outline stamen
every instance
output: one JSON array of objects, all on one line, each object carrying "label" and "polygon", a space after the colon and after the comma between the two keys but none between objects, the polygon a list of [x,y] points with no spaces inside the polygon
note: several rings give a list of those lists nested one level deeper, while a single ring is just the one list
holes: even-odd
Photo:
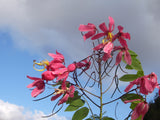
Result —
[{"label": "stamen", "polygon": [[[33,63],[34,61],[33,68],[37,71],[44,71],[45,70],[47,65],[49,65],[49,61],[48,60],[44,60],[39,63],[37,63],[34,59]],[[34,66],[36,65],[40,66],[44,66],[43,67],[42,69],[38,69]]]}]

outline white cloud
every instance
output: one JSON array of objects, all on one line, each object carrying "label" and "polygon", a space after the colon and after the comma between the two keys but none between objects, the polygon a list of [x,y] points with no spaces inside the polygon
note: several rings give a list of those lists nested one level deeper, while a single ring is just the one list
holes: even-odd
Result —
[{"label": "white cloud", "polygon": [[0,101],[0,120],[67,120],[66,118],[62,116],[54,115],[53,117],[49,118],[42,118],[42,116],[46,115],[41,111],[39,111],[35,110],[34,112],[27,110],[22,106],[20,106],[6,102],[5,102],[1,100]]}]

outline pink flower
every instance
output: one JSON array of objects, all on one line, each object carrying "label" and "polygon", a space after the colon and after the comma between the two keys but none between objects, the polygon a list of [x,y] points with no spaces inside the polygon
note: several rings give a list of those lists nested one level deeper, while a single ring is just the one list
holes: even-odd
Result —
[{"label": "pink flower", "polygon": [[130,83],[127,87],[126,86],[125,92],[127,92],[135,85],[140,86],[138,88],[140,89],[140,93],[147,95],[149,94],[147,93],[152,93],[155,88],[156,88],[160,89],[160,88],[157,81],[157,75],[155,73],[151,73],[151,74],[141,77],[131,82]]},{"label": "pink flower", "polygon": [[55,89],[55,94],[54,92],[55,96],[52,97],[51,100],[52,101],[56,99],[62,95],[63,93],[64,95],[62,99],[61,98],[58,104],[59,105],[67,101],[70,96],[71,98],[74,97],[74,93],[75,89],[74,85],[72,85],[68,88],[66,87],[66,83],[67,82],[63,81],[61,87],[61,89]]},{"label": "pink flower", "polygon": [[105,23],[100,24],[99,27],[103,32],[101,33],[96,34],[96,35],[91,38],[92,40],[99,39],[99,38],[104,36],[108,36],[108,33],[110,33],[114,30],[114,26],[115,27],[113,18],[109,16],[109,25],[108,23],[109,28],[108,29]]},{"label": "pink flower", "polygon": [[136,107],[135,107],[131,116],[131,120],[135,120],[141,115],[142,115],[141,120],[143,120],[143,119],[149,108],[149,106],[147,102],[146,101],[142,101],[139,99],[133,99],[135,100],[130,100],[124,101],[125,103],[137,101],[140,101],[140,103],[138,103]]},{"label": "pink flower", "polygon": [[63,63],[64,61],[64,56],[60,53],[56,51],[56,54],[50,53],[48,53],[48,55],[60,62]]},{"label": "pink flower", "polygon": [[117,39],[119,40],[120,44],[124,47],[128,47],[127,43],[125,39],[129,39],[130,41],[130,34],[128,33],[124,33],[123,31],[123,27],[119,25],[118,28],[119,32],[114,36],[114,40]]},{"label": "pink flower", "polygon": [[117,65],[121,62],[122,58],[122,55],[124,55],[124,60],[125,60],[127,64],[131,65],[132,62],[130,54],[128,51],[129,49],[125,47],[118,46],[114,47],[114,51],[119,50],[121,51],[117,54],[116,59],[116,65]]},{"label": "pink flower", "polygon": [[55,77],[52,73],[52,71],[46,71],[42,73],[42,79],[47,81],[51,81],[51,80],[55,79],[56,75]]},{"label": "pink flower", "polygon": [[76,65],[74,63],[69,65],[68,65],[67,69],[66,67],[58,69],[57,69],[54,71],[52,71],[52,75],[55,76],[57,76],[57,81],[62,80],[67,78],[70,72],[72,72],[76,69]]},{"label": "pink flower", "polygon": [[40,78],[32,77],[28,76],[26,77],[32,80],[34,80],[34,82],[28,85],[27,88],[37,87],[33,89],[31,93],[31,96],[34,97],[35,97],[42,93],[45,89],[45,85],[44,80],[43,80]]},{"label": "pink flower", "polygon": [[93,36],[96,32],[96,26],[94,24],[90,23],[87,24],[89,25],[85,25],[81,24],[79,27],[79,31],[84,32],[88,31],[87,32],[87,33],[83,35],[84,41],[89,38]]}]

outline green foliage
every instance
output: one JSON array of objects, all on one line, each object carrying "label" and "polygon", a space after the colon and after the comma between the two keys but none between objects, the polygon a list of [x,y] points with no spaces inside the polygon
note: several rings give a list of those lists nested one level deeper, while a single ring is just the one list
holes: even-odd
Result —
[{"label": "green foliage", "polygon": [[72,120],[81,120],[85,118],[88,114],[89,113],[89,109],[86,107],[84,107],[75,112],[72,118]]},{"label": "green foliage", "polygon": [[119,77],[119,80],[125,82],[129,82],[134,80],[138,78],[139,76],[136,74],[125,74],[127,75],[123,75],[120,79]]},{"label": "green foliage", "polygon": [[143,97],[140,95],[132,93],[130,93],[123,95],[121,98],[121,99],[123,102],[127,100],[130,100],[139,99],[143,100]]},{"label": "green foliage", "polygon": [[78,109],[78,108],[83,106],[85,103],[85,101],[81,99],[77,99],[73,101],[72,101],[69,106],[64,110],[67,111],[74,111]]}]

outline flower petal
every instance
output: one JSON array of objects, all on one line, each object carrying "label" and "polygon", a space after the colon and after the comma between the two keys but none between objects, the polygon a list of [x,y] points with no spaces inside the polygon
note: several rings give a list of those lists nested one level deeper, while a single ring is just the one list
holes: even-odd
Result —
[{"label": "flower petal", "polygon": [[121,62],[122,58],[122,56],[123,52],[121,51],[117,54],[116,59],[116,65],[117,65]]},{"label": "flower petal", "polygon": [[105,23],[103,23],[99,25],[99,27],[105,34],[107,31],[107,27]]},{"label": "flower petal", "polygon": [[64,97],[59,101],[58,105],[59,105],[67,101],[69,96],[70,95],[66,93]]},{"label": "flower petal", "polygon": [[105,53],[109,53],[110,54],[113,48],[113,43],[112,42],[108,42],[104,47],[103,50]]},{"label": "flower petal", "polygon": [[103,33],[99,33],[97,34],[90,39],[92,40],[99,39],[101,37],[105,36],[107,34]]},{"label": "flower petal", "polygon": [[58,94],[54,96],[52,96],[51,101],[55,100],[56,99],[62,95],[62,93],[61,93],[59,94]]}]

